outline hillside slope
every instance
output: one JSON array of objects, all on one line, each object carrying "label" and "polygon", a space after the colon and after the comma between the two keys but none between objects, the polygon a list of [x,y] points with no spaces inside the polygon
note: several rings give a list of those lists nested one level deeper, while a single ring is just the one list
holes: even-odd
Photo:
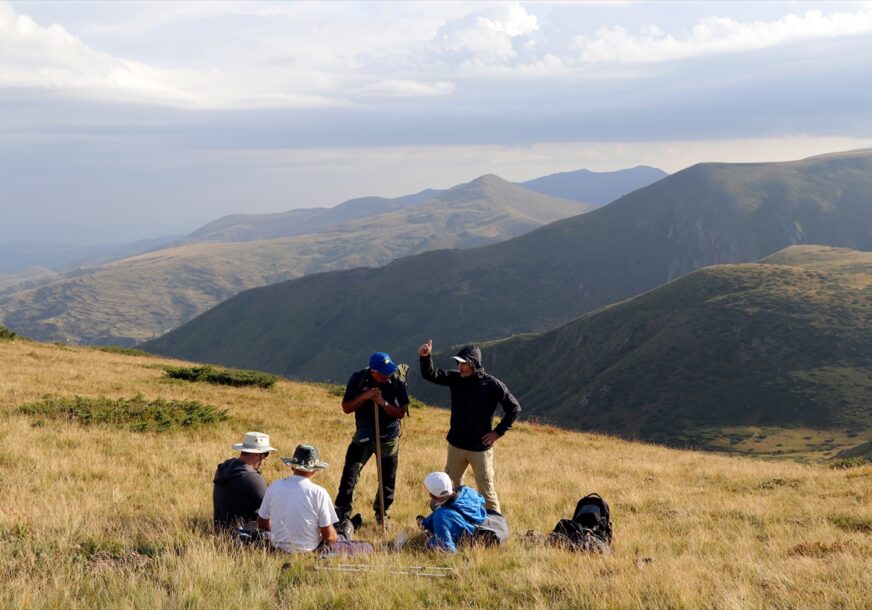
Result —
[{"label": "hillside slope", "polygon": [[312,276],[243,293],[147,346],[149,350],[177,356],[263,369],[303,378],[341,381],[369,352],[381,348],[402,359],[414,359],[417,343],[431,337],[440,345],[497,339],[522,332],[541,332],[555,328],[590,310],[640,294],[706,265],[757,260],[793,244],[812,243],[872,250],[872,151],[860,151],[785,163],[696,165],[587,214],[563,220],[508,241],[469,251],[443,250],[400,259],[380,269],[360,269]]},{"label": "hillside slope", "polygon": [[[486,367],[509,385],[525,407],[525,415],[560,425],[671,444],[770,453],[833,449],[858,442],[852,438],[872,438],[872,258],[870,253],[811,246],[792,247],[754,264],[710,266],[633,299],[598,310],[546,334],[500,341],[485,348]],[[436,402],[448,400],[443,390],[419,382],[418,396]],[[802,434],[781,434],[785,429],[803,429]]]},{"label": "hillside slope", "polygon": [[467,248],[516,236],[541,225],[586,211],[591,206],[537,194],[489,174],[445,193],[434,199],[375,216],[355,220],[321,233],[266,241],[230,243],[199,243],[158,250],[71,275],[45,285],[0,297],[0,322],[21,333],[41,340],[128,345],[162,334],[242,290],[326,270],[385,264],[401,256],[436,248]]},{"label": "hillside slope", "polygon": [[[313,479],[335,497],[345,449],[353,431],[353,416],[343,415],[334,388],[281,381],[274,389],[235,388],[168,380],[160,367],[180,363],[65,346],[0,340],[0,483],[9,491],[0,512],[0,608],[106,608],[477,608],[481,609],[544,608],[866,608],[872,595],[872,465],[840,470],[818,465],[764,461],[673,450],[521,422],[500,441],[496,451],[497,487],[514,535],[502,549],[466,549],[453,557],[424,551],[415,531],[415,515],[428,511],[422,476],[444,464],[444,437],[449,415],[443,410],[417,407],[405,421],[395,503],[388,535],[373,527],[368,508],[377,482],[371,462],[363,471],[355,499],[367,522],[356,536],[376,544],[375,555],[325,561],[235,547],[211,531],[211,481],[217,464],[234,455],[232,447],[248,429],[264,431],[279,450],[261,469],[268,483],[290,475],[278,457],[290,455],[297,443],[314,443],[330,466]],[[46,396],[132,398],[196,401],[226,410],[229,420],[209,426],[150,432],[21,414],[20,407]],[[610,503],[615,530],[613,557],[573,555],[543,546],[527,530],[547,533],[588,491],[599,491]],[[390,553],[385,545],[403,530],[414,536],[402,553]],[[447,573],[445,577],[418,577],[403,572]],[[337,572],[349,563],[361,566],[355,573]]]}]

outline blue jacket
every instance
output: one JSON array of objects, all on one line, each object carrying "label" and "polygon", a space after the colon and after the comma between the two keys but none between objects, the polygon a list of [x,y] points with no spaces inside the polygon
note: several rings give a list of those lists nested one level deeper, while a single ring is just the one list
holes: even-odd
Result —
[{"label": "blue jacket", "polygon": [[427,547],[440,549],[456,554],[456,544],[464,534],[471,535],[476,531],[477,526],[483,522],[487,514],[484,507],[485,501],[482,495],[472,488],[462,486],[457,489],[457,496],[453,501],[449,500],[446,504],[438,508],[422,522],[423,527],[434,535],[427,541]]}]

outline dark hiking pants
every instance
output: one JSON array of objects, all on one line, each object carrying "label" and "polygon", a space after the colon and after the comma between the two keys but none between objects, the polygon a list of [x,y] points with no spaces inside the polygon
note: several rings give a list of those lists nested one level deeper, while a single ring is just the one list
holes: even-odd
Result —
[{"label": "dark hiking pants", "polygon": [[[354,491],[362,468],[376,452],[375,441],[360,442],[355,435],[348,447],[338,492],[336,498],[335,507],[339,519],[351,516]],[[381,440],[382,468],[384,491],[385,513],[387,514],[394,500],[395,481],[398,465],[398,459],[399,437],[387,441]],[[377,488],[373,504],[374,514],[379,515],[379,496]]]}]

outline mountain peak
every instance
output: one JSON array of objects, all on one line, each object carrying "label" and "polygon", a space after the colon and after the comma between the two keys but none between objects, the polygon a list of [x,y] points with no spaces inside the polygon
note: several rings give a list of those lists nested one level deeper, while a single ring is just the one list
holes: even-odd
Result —
[{"label": "mountain peak", "polygon": [[471,188],[493,186],[500,186],[511,185],[513,184],[495,174],[489,173],[481,176],[465,184],[459,186],[456,188]]}]

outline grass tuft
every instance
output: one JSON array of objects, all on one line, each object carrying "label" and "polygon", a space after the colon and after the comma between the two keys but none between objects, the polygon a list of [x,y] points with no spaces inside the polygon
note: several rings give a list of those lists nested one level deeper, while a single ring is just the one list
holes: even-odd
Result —
[{"label": "grass tuft", "polygon": [[39,401],[20,406],[19,412],[36,418],[36,426],[44,426],[43,418],[58,420],[71,420],[83,425],[96,425],[103,424],[138,432],[149,431],[162,432],[178,429],[193,429],[216,424],[230,419],[226,411],[195,401],[167,400],[160,398],[148,402],[141,394],[129,399],[114,399],[103,397],[92,398],[77,396],[71,398],[47,395]]},{"label": "grass tuft", "polygon": [[254,386],[264,388],[270,388],[279,380],[277,376],[267,373],[249,370],[217,368],[209,366],[201,366],[197,367],[166,367],[165,370],[168,377],[175,379],[180,379],[195,382],[205,382],[220,385],[226,385],[235,387]]}]

